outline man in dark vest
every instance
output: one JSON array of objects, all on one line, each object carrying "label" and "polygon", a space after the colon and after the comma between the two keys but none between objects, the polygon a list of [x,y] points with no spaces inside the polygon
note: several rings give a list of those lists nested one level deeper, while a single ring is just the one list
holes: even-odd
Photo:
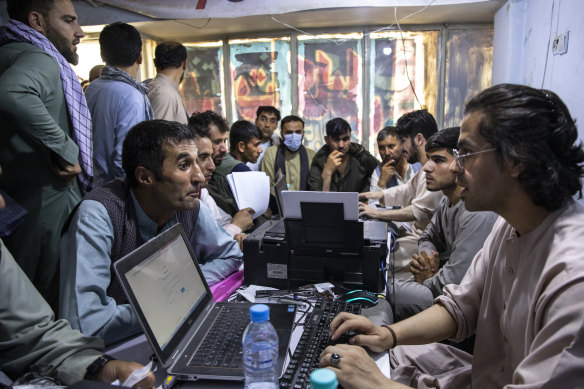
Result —
[{"label": "man in dark vest", "polygon": [[307,183],[310,166],[316,151],[303,145],[304,131],[304,121],[298,116],[291,115],[283,118],[281,122],[281,130],[282,142],[277,146],[270,147],[266,150],[261,166],[261,170],[265,172],[270,178],[272,192],[274,183],[282,176],[285,176],[287,185],[289,190],[307,190]]},{"label": "man in dark vest", "polygon": [[141,122],[129,131],[123,144],[122,163],[127,178],[112,181],[89,193],[72,216],[71,222],[63,235],[61,250],[61,289],[60,298],[61,316],[70,321],[72,326],[87,335],[102,337],[107,345],[125,338],[140,331],[139,323],[112,271],[112,263],[178,222],[182,224],[207,281],[211,286],[235,271],[241,263],[242,254],[236,241],[217,224],[208,208],[198,202],[200,183],[205,180],[197,163],[197,150],[194,135],[187,127],[179,123],[159,120]]},{"label": "man in dark vest", "polygon": [[255,124],[245,120],[238,120],[231,127],[229,135],[229,141],[230,149],[212,175],[211,179],[208,184],[209,193],[220,208],[232,217],[239,211],[235,198],[230,188],[226,177],[233,172],[246,172],[251,170],[246,164],[247,162],[256,163],[263,150],[261,144],[261,132]]}]

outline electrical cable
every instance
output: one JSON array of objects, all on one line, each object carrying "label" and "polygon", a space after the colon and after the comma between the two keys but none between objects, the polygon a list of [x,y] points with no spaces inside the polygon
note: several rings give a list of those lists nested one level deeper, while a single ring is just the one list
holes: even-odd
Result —
[{"label": "electrical cable", "polygon": [[[548,41],[547,45],[546,56],[541,86],[540,90],[544,88],[544,86],[547,69],[548,60],[550,51],[550,47],[552,28],[552,23],[555,4],[555,0],[552,3],[552,7],[550,15],[550,27],[548,37]],[[559,9],[558,11],[558,18],[559,16]]]},{"label": "electrical cable", "polygon": [[397,7],[394,7],[394,16],[400,35],[402,43],[403,54],[404,56],[405,70],[407,78],[409,82],[410,86],[411,89],[414,94],[416,100],[420,106],[420,107],[424,107],[423,106],[418,98],[417,94],[413,85],[413,83],[409,75],[407,58],[406,54],[405,41],[403,34],[403,31],[397,18]]},{"label": "electrical cable", "polygon": [[[303,321],[308,313],[314,309],[313,304],[307,299],[299,299],[292,296],[275,296],[277,297],[271,296],[273,297],[268,297],[268,300],[274,300],[278,302],[289,303],[294,303],[299,302],[303,303],[308,304],[309,307],[307,309],[303,310],[298,309],[298,311],[302,312],[302,316],[298,320],[293,323],[292,330],[292,334],[298,326],[303,326],[304,322]],[[291,349],[289,344],[287,348],[287,355],[289,361],[292,357]],[[285,365],[288,363],[285,361]]]},{"label": "electrical cable", "polygon": [[203,26],[199,27],[183,22],[177,20],[173,20],[174,22],[185,25],[186,26],[201,30],[208,26],[211,20],[210,16],[207,21]]},{"label": "electrical cable", "polygon": [[[339,45],[349,40],[344,38],[334,39],[324,38],[320,38],[316,35],[300,29],[279,20],[272,15],[269,15],[272,20],[284,26],[308,36],[329,41]],[[402,22],[411,17],[424,11],[437,0],[430,0],[425,6],[418,10],[400,19]],[[364,33],[363,36],[368,36],[372,34],[390,30],[391,30],[395,27],[394,23],[389,25],[381,28],[368,33]]]},{"label": "electrical cable", "polygon": [[[390,299],[389,298],[389,286],[387,282],[387,279],[389,275],[388,271],[386,271],[384,264],[384,260],[385,262],[384,258],[381,262],[382,273],[384,278],[385,289],[386,293],[386,300]],[[388,268],[387,270],[389,270]]]}]

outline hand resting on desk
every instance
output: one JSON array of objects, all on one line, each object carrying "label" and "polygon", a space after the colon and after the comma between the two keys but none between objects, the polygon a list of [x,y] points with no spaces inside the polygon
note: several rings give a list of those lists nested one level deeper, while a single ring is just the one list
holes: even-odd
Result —
[{"label": "hand resting on desk", "polygon": [[[362,347],[344,344],[340,344],[332,346],[328,346],[323,352],[321,356],[319,366],[328,368],[332,370],[336,373],[339,383],[343,388],[348,389],[357,388],[361,389],[366,388],[374,388],[376,389],[388,387],[393,384],[381,371],[374,361]],[[331,367],[330,358],[333,353],[337,354],[342,357],[336,367]]]},{"label": "hand resting on desk", "polygon": [[[342,312],[331,321],[330,327],[331,341],[338,339],[348,331],[354,331],[358,334],[348,339],[350,344],[340,344],[328,346],[320,356],[319,366],[328,368],[336,372],[340,385],[345,389],[358,388],[403,388],[407,386],[391,381],[383,374],[375,362],[368,354],[362,346],[366,347],[373,352],[382,352],[393,346],[393,338],[387,329],[376,325],[363,316]],[[334,352],[340,356],[340,360],[334,368],[331,364],[331,356]]]}]

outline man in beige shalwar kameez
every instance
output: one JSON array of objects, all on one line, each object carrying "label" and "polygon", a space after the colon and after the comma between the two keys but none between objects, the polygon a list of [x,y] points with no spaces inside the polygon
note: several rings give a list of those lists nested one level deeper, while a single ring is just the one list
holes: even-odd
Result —
[{"label": "man in beige shalwar kameez", "polygon": [[[486,89],[467,103],[457,150],[451,170],[457,174],[457,183],[464,188],[461,195],[468,211],[489,210],[501,215],[482,250],[478,252],[460,285],[447,285],[432,307],[411,318],[386,327],[377,327],[361,316],[340,313],[331,324],[332,339],[336,339],[350,328],[359,332],[350,342],[377,351],[391,348],[392,381],[387,380],[361,347],[346,345],[330,346],[322,353],[320,366],[331,366],[331,354],[336,353],[341,357],[334,369],[343,388],[400,388],[408,385],[419,388],[582,388],[584,380],[584,206],[572,198],[578,192],[581,196],[584,156],[582,145],[577,142],[578,132],[565,104],[553,92],[516,85],[503,84]],[[448,346],[434,342],[449,338],[458,342],[476,332],[476,342],[473,356]]]}]

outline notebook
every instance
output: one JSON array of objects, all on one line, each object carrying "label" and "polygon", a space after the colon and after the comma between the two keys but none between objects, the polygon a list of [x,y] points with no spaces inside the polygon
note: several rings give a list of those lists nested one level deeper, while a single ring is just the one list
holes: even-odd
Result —
[{"label": "notebook", "polygon": [[[222,380],[243,380],[241,335],[249,320],[249,303],[227,302],[213,303],[213,297],[181,225],[177,224],[113,264],[130,303],[136,312],[146,336],[154,352],[169,374],[174,375],[183,380],[213,379]],[[268,304],[270,308],[270,320],[279,335],[279,371],[282,372],[295,317],[296,306],[285,304]],[[226,339],[218,342],[215,338],[230,330],[236,331]],[[218,361],[219,366],[208,366]]]}]

